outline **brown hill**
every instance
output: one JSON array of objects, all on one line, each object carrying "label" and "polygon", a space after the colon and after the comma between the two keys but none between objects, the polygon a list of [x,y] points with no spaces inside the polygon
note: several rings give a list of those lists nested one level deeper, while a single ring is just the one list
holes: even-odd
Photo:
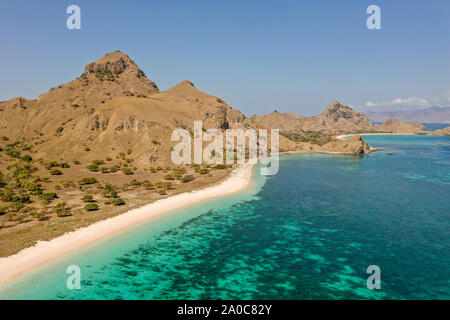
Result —
[{"label": "brown hill", "polygon": [[309,117],[304,117],[291,113],[282,114],[278,112],[274,112],[270,114],[261,116],[252,116],[252,120],[268,128],[278,127],[281,131],[289,134],[298,133],[309,131],[319,132],[331,134],[354,133],[358,131],[368,131],[372,129],[373,125],[367,117],[351,108],[336,101],[332,101],[328,106],[320,115]]},{"label": "brown hill", "polygon": [[[134,165],[143,168],[153,165],[171,165],[170,156],[171,147],[177,143],[170,141],[172,131],[177,128],[185,128],[192,133],[194,121],[202,121],[204,128],[226,129],[231,128],[257,128],[261,127],[219,98],[198,90],[190,81],[184,81],[163,92],[159,92],[157,87],[131,59],[119,51],[106,55],[97,61],[86,65],[84,74],[70,83],[59,86],[42,95],[36,100],[16,98],[1,104],[0,111],[0,135],[12,141],[22,140],[34,144],[32,157],[46,160],[61,159],[68,161],[75,159],[84,163],[95,159],[116,158],[119,152],[129,149],[133,149]],[[295,143],[281,136],[280,143],[281,150],[294,149]]]},{"label": "brown hill", "polygon": [[408,123],[402,122],[397,119],[389,119],[384,122],[384,123],[379,125],[375,125],[373,128],[374,131],[382,132],[403,133],[418,133],[425,134],[430,132],[425,131],[425,127],[421,124],[416,122],[412,122]]},{"label": "brown hill", "polygon": [[440,129],[433,132],[432,134],[438,136],[450,136],[450,127],[445,127],[447,128]]}]

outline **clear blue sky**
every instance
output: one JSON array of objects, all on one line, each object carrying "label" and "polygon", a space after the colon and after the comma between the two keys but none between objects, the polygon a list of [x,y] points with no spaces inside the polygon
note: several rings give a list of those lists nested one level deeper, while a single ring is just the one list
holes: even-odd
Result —
[{"label": "clear blue sky", "polygon": [[[85,65],[100,58],[105,53],[119,49],[129,55],[163,91],[185,79],[191,80],[199,89],[221,97],[249,116],[255,113],[268,113],[276,109],[281,112],[289,111],[307,115],[318,114],[333,99],[354,106],[401,108],[423,107],[428,104],[449,106],[450,102],[450,0],[342,1],[281,1],[254,0],[238,1],[195,0],[191,1],[108,1],[104,0],[86,1],[31,1],[1,0],[0,5],[0,101],[17,96],[33,98],[55,86],[70,81],[81,74]],[[72,4],[80,5],[82,12],[82,30],[66,29],[66,7]],[[366,9],[371,3],[381,7],[381,30],[367,30],[366,25]]]}]

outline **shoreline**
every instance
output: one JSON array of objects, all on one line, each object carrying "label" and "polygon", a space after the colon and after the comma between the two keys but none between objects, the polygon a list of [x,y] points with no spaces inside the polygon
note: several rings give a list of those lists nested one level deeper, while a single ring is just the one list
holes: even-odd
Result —
[{"label": "shoreline", "polygon": [[187,192],[154,202],[135,209],[130,210],[117,216],[97,222],[87,227],[79,229],[48,241],[40,241],[32,247],[26,248],[15,254],[4,258],[0,258],[0,285],[29,271],[63,256],[77,250],[132,227],[164,214],[202,201],[236,193],[245,189],[251,184],[254,165],[242,165],[235,169],[227,179],[218,185],[190,192]]}]

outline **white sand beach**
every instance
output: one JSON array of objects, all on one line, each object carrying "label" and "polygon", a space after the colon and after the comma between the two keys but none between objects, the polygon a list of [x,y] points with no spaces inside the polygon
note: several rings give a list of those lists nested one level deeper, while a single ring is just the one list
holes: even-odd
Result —
[{"label": "white sand beach", "polygon": [[254,165],[242,165],[235,169],[227,180],[215,186],[200,190],[181,194],[154,202],[140,208],[134,209],[115,217],[95,223],[89,226],[53,239],[49,241],[41,241],[32,247],[24,249],[18,253],[14,255],[0,259],[0,284],[5,282],[43,264],[47,263],[53,260],[104,238],[168,212],[185,207],[198,202],[242,191],[250,185]]}]

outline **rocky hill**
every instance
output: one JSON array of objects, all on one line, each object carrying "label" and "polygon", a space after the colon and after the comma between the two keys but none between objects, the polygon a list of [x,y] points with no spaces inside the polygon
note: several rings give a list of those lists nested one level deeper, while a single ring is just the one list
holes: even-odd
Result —
[{"label": "rocky hill", "polygon": [[321,114],[311,117],[304,117],[291,113],[282,114],[278,112],[274,112],[270,114],[261,116],[252,116],[251,119],[260,124],[269,128],[276,127],[280,128],[280,131],[290,134],[296,133],[299,134],[308,131],[320,132],[328,134],[335,134],[352,133],[365,130],[368,131],[372,129],[373,125],[367,117],[351,108],[336,101],[332,101],[328,106]]},{"label": "rocky hill", "polygon": [[426,134],[430,132],[425,131],[425,127],[421,124],[416,122],[406,123],[402,122],[397,119],[389,119],[384,122],[384,123],[379,125],[375,125],[373,128],[374,131],[382,132],[403,133],[411,133]]},{"label": "rocky hill", "polygon": [[450,136],[450,127],[446,127],[446,128],[434,131],[432,134],[434,135],[445,136]]}]

